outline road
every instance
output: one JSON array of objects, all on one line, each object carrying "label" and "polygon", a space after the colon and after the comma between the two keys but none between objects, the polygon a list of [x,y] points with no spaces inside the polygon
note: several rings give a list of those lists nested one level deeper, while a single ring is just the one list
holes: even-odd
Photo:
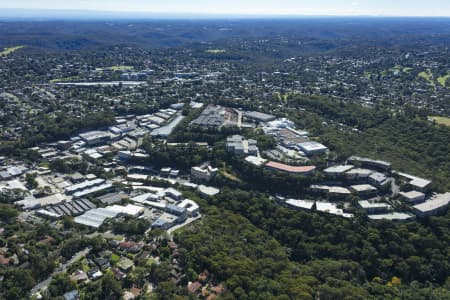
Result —
[{"label": "road", "polygon": [[66,272],[69,266],[70,266],[74,263],[80,259],[84,257],[90,252],[90,248],[85,248],[85,249],[75,254],[70,260],[60,267],[55,270],[46,280],[39,282],[30,292],[32,296],[44,288],[48,287],[53,277],[54,276],[60,273]]}]

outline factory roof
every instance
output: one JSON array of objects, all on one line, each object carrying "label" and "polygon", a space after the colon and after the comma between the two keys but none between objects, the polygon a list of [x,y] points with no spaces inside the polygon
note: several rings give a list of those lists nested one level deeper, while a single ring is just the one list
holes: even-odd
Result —
[{"label": "factory roof", "polygon": [[75,193],[74,192],[74,197],[81,197],[94,193],[111,188],[114,186],[110,183],[105,183],[100,185],[91,187],[80,191]]},{"label": "factory roof", "polygon": [[109,209],[110,208],[98,208],[87,211],[83,214],[73,219],[75,223],[84,225],[96,228],[100,227],[107,218],[112,218],[116,217],[119,213],[118,211]]},{"label": "factory roof", "polygon": [[257,121],[266,122],[273,121],[276,117],[272,115],[267,114],[255,111],[250,111],[244,113],[246,117],[257,120]]},{"label": "factory roof", "polygon": [[164,138],[169,136],[175,128],[184,118],[184,116],[180,115],[175,118],[168,124],[162,127],[156,129],[151,132],[151,136],[158,137],[162,137]]},{"label": "factory roof", "polygon": [[87,180],[77,184],[72,185],[66,188],[66,192],[74,192],[76,191],[85,189],[102,183],[106,180],[103,179],[96,179],[92,180]]},{"label": "factory roof", "polygon": [[53,195],[52,195],[41,198],[29,198],[15,202],[15,204],[20,206],[24,209],[32,209],[38,207],[43,207],[54,204],[57,204],[68,200],[66,196],[62,194],[58,193]]},{"label": "factory roof", "polygon": [[140,214],[144,211],[144,207],[136,205],[130,204],[129,204],[125,206],[115,205],[106,207],[113,211],[115,211],[119,213],[134,216],[136,216]]}]

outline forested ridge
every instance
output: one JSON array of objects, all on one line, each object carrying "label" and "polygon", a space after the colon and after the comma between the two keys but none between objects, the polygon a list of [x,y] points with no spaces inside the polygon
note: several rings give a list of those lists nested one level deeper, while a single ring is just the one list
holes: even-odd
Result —
[{"label": "forested ridge", "polygon": [[[200,272],[206,269],[214,273],[218,282],[225,282],[228,291],[219,299],[314,299],[318,297],[322,299],[446,299],[450,296],[448,276],[449,268],[447,256],[449,236],[448,216],[432,219],[428,225],[417,224],[397,225],[388,222],[377,225],[368,224],[363,221],[351,222],[334,217],[294,212],[277,206],[269,201],[242,191],[228,191],[228,196],[218,199],[219,205],[231,207],[252,221],[222,208],[211,207],[205,219],[195,226],[182,231],[175,239],[188,251],[188,266]],[[265,232],[259,228],[272,228]],[[422,255],[432,256],[424,259]]]}]

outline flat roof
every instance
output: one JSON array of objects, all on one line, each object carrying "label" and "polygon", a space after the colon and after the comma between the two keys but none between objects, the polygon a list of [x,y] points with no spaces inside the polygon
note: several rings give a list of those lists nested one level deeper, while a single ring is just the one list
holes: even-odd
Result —
[{"label": "flat roof", "polygon": [[213,196],[219,193],[220,191],[220,190],[216,188],[203,185],[199,185],[198,188],[199,192],[200,192],[207,195],[212,196]]},{"label": "flat roof", "polygon": [[370,176],[370,175],[375,172],[369,169],[359,168],[355,168],[346,172],[346,174],[352,174],[359,175]]},{"label": "flat roof", "polygon": [[290,206],[295,208],[299,208],[311,210],[312,209],[314,205],[314,201],[310,200],[304,200],[288,199],[286,202],[286,204]]},{"label": "flat roof", "polygon": [[421,197],[425,197],[425,194],[421,192],[417,191],[409,191],[407,192],[400,192],[399,194],[404,197],[408,199],[412,199]]},{"label": "flat roof", "polygon": [[389,204],[381,202],[372,202],[365,200],[361,201],[358,201],[358,205],[362,208],[364,209],[377,208],[384,208],[389,209],[391,206]]},{"label": "flat roof", "polygon": [[358,161],[364,163],[368,163],[380,165],[387,167],[391,167],[391,163],[385,161],[377,160],[372,159],[363,157],[356,156],[352,156],[347,160],[352,161]]},{"label": "flat roof", "polygon": [[313,171],[317,168],[314,166],[292,166],[276,162],[270,161],[265,165],[265,166],[269,168],[292,173],[299,173],[297,174],[308,173]]},{"label": "flat roof", "polygon": [[359,192],[372,191],[377,191],[377,188],[369,184],[362,184],[358,185],[351,185],[353,186],[349,187],[355,191]]},{"label": "flat roof", "polygon": [[325,150],[329,148],[318,142],[312,141],[308,141],[310,142],[299,143],[298,146],[302,148],[305,151],[312,151]]},{"label": "flat roof", "polygon": [[376,220],[391,220],[393,221],[398,220],[402,221],[415,219],[415,216],[412,214],[400,212],[391,212],[393,213],[382,214],[378,214],[368,215],[369,219]]},{"label": "flat roof", "polygon": [[337,186],[329,186],[328,189],[329,193],[336,194],[351,194],[350,190],[346,189],[348,188]]},{"label": "flat roof", "polygon": [[326,173],[343,173],[350,170],[355,166],[351,165],[338,165],[336,166],[332,166],[327,168],[323,170]]},{"label": "flat roof", "polygon": [[245,112],[245,116],[259,120],[263,121],[264,122],[271,121],[275,119],[276,117],[273,115],[263,113],[255,111],[248,111],[250,112]]},{"label": "flat roof", "polygon": [[259,166],[260,166],[267,162],[267,160],[263,158],[255,156],[248,156],[244,159],[248,162],[254,165]]},{"label": "flat roof", "polygon": [[163,137],[167,137],[172,133],[175,128],[184,118],[184,116],[183,115],[179,115],[167,125],[154,130],[154,131],[151,132],[151,136],[155,136],[155,137],[159,136]]},{"label": "flat roof", "polygon": [[176,205],[183,208],[186,208],[188,212],[192,212],[198,209],[199,209],[199,205],[195,202],[192,200],[188,199],[184,199],[183,201]]},{"label": "flat roof", "polygon": [[450,192],[448,192],[444,194],[436,194],[431,197],[431,198],[420,204],[413,206],[414,208],[415,209],[421,212],[427,212],[442,208],[450,204]]},{"label": "flat roof", "polygon": [[316,204],[316,210],[322,212],[324,212],[349,218],[353,217],[353,214],[345,213],[344,212],[342,209],[338,208],[336,204],[335,203],[327,202],[323,202],[317,201]]}]

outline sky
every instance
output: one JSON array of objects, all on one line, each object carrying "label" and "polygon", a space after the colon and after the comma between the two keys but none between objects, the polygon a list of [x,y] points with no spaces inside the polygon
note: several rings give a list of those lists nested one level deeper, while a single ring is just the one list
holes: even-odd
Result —
[{"label": "sky", "polygon": [[0,0],[0,9],[11,8],[38,9],[79,10],[94,10],[105,11],[186,14],[212,14],[263,15],[333,15],[350,16],[359,15],[382,16],[450,16],[450,0],[429,0],[425,1],[413,0],[14,0]]}]

